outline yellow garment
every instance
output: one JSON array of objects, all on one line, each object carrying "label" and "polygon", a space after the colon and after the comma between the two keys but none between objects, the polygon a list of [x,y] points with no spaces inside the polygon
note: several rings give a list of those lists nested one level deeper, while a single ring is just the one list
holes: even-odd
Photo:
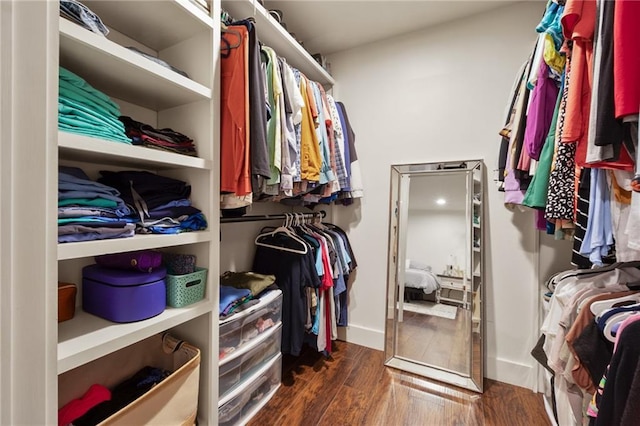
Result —
[{"label": "yellow garment", "polygon": [[302,75],[300,82],[300,92],[304,100],[304,106],[302,110],[301,135],[301,150],[300,155],[301,175],[301,179],[305,180],[318,182],[320,178],[320,171],[322,162],[320,148],[315,127],[315,122],[310,105],[315,104],[315,100],[309,99],[307,88],[309,81]]},{"label": "yellow garment", "polygon": [[631,191],[627,191],[618,184],[615,174],[610,172],[611,180],[614,193],[615,199],[618,203],[629,205],[631,204],[632,195]]},{"label": "yellow garment", "polygon": [[552,37],[548,33],[545,36],[544,50],[543,54],[544,60],[547,65],[555,70],[558,74],[562,74],[565,67],[566,57],[556,50],[554,42]]}]

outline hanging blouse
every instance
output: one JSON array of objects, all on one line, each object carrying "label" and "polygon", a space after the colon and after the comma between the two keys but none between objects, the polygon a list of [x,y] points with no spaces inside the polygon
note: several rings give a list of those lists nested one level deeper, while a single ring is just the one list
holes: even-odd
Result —
[{"label": "hanging blouse", "polygon": [[309,90],[309,81],[305,76],[301,76],[300,85],[300,92],[304,100],[305,105],[302,109],[301,136],[301,179],[305,180],[318,182],[320,180],[321,156],[320,147],[315,127],[315,120],[317,116],[317,111],[314,98]]},{"label": "hanging blouse", "polygon": [[[240,196],[246,195],[251,192],[248,151],[248,122],[247,118],[248,102],[248,32],[246,26],[232,26],[229,32],[224,34],[223,51],[228,52],[221,57],[221,89],[222,105],[220,129],[221,136],[220,157],[221,178],[220,191],[236,194]],[[231,46],[237,46],[225,50],[226,42]]]}]

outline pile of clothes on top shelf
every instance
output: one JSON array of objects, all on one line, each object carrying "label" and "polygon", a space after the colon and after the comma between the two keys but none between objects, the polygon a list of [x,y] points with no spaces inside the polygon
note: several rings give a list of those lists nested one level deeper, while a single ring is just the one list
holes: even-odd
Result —
[{"label": "pile of clothes on top shelf", "polygon": [[[85,5],[77,0],[60,0],[60,16],[98,35],[106,36],[109,34],[109,30],[98,15]],[[189,78],[187,73],[173,66],[161,59],[132,46],[126,46],[127,49],[183,76]],[[205,0],[190,0],[195,4],[202,9],[204,4],[207,6],[207,10],[203,10],[208,13],[208,5]]]},{"label": "pile of clothes on top shelf", "polygon": [[92,181],[80,168],[59,166],[58,216],[58,243],[129,237],[135,233],[174,234],[190,231],[203,230],[207,228],[206,218],[200,210],[192,206],[189,197],[192,188],[183,181],[157,175],[143,171],[125,171],[119,172],[101,171],[101,176],[97,182]]},{"label": "pile of clothes on top shelf", "polygon": [[60,16],[61,16],[79,25],[88,30],[100,35],[105,36],[109,33],[109,29],[105,26],[99,16],[92,11],[87,6],[76,0],[60,0]]}]

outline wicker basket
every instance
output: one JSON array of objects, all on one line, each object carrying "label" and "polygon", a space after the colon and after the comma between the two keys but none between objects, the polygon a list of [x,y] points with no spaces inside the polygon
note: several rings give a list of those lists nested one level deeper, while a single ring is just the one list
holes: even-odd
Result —
[{"label": "wicker basket", "polygon": [[198,348],[167,335],[156,335],[78,367],[58,376],[58,399],[61,407],[73,399],[81,397],[90,386],[96,383],[111,388],[126,379],[144,366],[152,366],[174,372],[139,398],[101,422],[99,426],[114,425],[194,425],[197,413],[199,388],[200,352]]}]

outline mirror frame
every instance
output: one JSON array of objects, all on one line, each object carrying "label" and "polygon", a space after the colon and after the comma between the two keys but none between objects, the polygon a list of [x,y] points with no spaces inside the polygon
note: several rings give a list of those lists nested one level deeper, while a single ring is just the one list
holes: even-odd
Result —
[{"label": "mirror frame", "polygon": [[[386,308],[385,317],[385,365],[442,382],[481,393],[483,389],[484,371],[484,304],[483,297],[486,293],[483,255],[485,204],[485,169],[483,160],[467,160],[424,163],[391,165],[389,233]],[[465,374],[401,356],[397,352],[398,340],[397,336],[399,311],[398,305],[401,301],[400,288],[404,289],[404,268],[406,256],[406,242],[407,238],[409,181],[412,176],[422,176],[432,174],[455,173],[466,173],[467,221],[467,251],[469,255],[465,262],[465,271],[471,271],[471,313],[472,319],[469,332],[469,356],[470,374]],[[475,235],[479,237],[479,247],[474,247],[474,225],[473,220],[474,210],[479,214],[479,222],[475,228]],[[479,354],[474,353],[472,341],[476,332],[478,336]],[[477,312],[480,318],[476,318],[473,303],[478,303]],[[479,300],[474,300],[476,284]],[[479,193],[479,199],[474,199],[475,193]],[[473,283],[477,278],[479,283]]]}]

